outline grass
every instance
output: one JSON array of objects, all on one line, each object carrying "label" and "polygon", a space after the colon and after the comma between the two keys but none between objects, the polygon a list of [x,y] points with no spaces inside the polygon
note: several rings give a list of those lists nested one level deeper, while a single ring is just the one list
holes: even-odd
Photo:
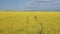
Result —
[{"label": "grass", "polygon": [[60,12],[0,12],[0,34],[60,34]]}]

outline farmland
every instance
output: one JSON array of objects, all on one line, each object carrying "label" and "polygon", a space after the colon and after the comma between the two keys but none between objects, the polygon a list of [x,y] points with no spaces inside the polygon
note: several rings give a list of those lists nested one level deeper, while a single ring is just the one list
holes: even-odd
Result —
[{"label": "farmland", "polygon": [[0,34],[60,34],[60,12],[0,12]]}]

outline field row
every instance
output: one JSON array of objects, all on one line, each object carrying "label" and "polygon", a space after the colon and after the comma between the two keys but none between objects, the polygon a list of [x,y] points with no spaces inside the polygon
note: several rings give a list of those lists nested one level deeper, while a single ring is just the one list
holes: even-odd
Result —
[{"label": "field row", "polygon": [[0,12],[0,34],[60,34],[60,13],[58,12]]}]

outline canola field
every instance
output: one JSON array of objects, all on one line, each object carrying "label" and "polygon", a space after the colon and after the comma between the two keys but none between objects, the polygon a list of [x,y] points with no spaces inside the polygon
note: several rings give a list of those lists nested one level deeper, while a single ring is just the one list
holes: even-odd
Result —
[{"label": "canola field", "polygon": [[0,34],[60,34],[60,12],[0,12]]}]

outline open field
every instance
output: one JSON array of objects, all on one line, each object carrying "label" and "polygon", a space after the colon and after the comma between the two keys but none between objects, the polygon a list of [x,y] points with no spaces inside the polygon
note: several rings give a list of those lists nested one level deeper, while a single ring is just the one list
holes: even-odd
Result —
[{"label": "open field", "polygon": [[0,34],[60,34],[60,12],[0,12]]}]

